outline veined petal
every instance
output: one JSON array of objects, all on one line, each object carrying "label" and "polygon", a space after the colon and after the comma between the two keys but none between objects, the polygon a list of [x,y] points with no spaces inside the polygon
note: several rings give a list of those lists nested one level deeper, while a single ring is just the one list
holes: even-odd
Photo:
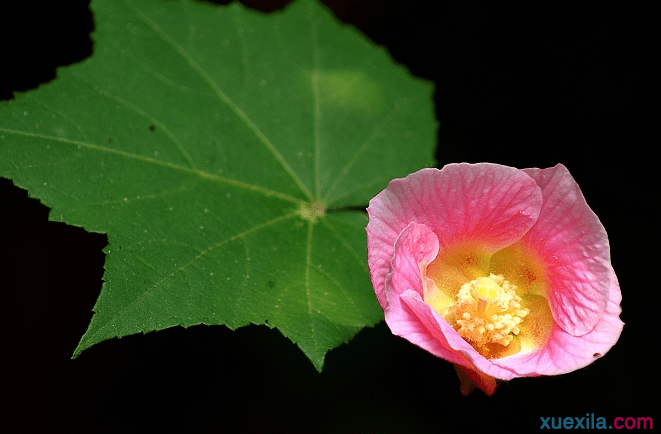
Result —
[{"label": "veined petal", "polygon": [[563,330],[574,336],[580,336],[590,332],[601,318],[608,300],[611,268],[608,238],[605,229],[593,211],[589,208],[577,184],[564,165],[560,164],[550,169],[522,169],[538,184],[542,191],[544,202],[537,222],[519,243],[531,251],[535,251],[544,266],[548,288],[545,295],[548,299],[554,318]]},{"label": "veined petal", "polygon": [[410,223],[399,235],[395,243],[393,256],[391,260],[391,272],[385,276],[386,313],[390,310],[399,308],[399,295],[408,290],[412,290],[423,296],[424,286],[431,283],[425,281],[426,267],[437,255],[439,246],[437,236],[428,228],[424,224]]},{"label": "veined petal", "polygon": [[612,267],[609,271],[610,290],[606,309],[596,325],[588,334],[581,336],[573,336],[557,326],[552,330],[551,335],[547,343],[540,351],[527,355],[495,360],[494,363],[515,370],[518,376],[558,375],[574,371],[590,364],[597,358],[609,351],[619,338],[624,325],[619,316],[621,312],[620,304],[622,299],[621,291],[615,274]]},{"label": "veined petal", "polygon": [[423,169],[404,178],[391,181],[388,188],[371,200],[368,210],[370,217],[382,218],[400,230],[412,221],[424,224],[436,233],[442,249],[460,240],[479,239],[487,242],[494,251],[511,244],[525,234],[537,219],[543,201],[540,189],[518,169],[489,163],[470,164],[463,163],[446,165],[440,170],[431,168]]},{"label": "veined petal", "polygon": [[[402,230],[398,237],[394,247],[394,252],[391,262],[391,270],[385,278],[385,295],[387,299],[385,312],[385,319],[393,334],[403,337],[416,344],[454,363],[468,365],[462,354],[452,350],[449,346],[443,347],[442,343],[433,335],[429,333],[429,329],[437,329],[438,325],[432,314],[433,309],[422,301],[424,268],[436,255],[438,251],[438,241],[436,235],[423,224],[411,223]],[[463,339],[459,338],[467,347],[473,349]],[[406,307],[413,299],[413,308]],[[427,314],[418,314],[417,310],[423,310]],[[417,306],[416,301],[422,305]]]},{"label": "veined petal", "polygon": [[[391,181],[388,187],[371,200],[368,208],[369,222],[367,229],[368,263],[375,291],[381,306],[385,308],[384,280],[390,269],[396,239],[404,228],[411,222],[424,224],[436,234],[442,251],[452,255],[451,262],[461,262],[464,258],[452,248],[464,243],[466,250],[479,248],[475,256],[487,256],[513,243],[524,235],[535,223],[542,205],[542,192],[533,179],[517,169],[490,163],[469,164],[448,164],[440,170],[431,168],[418,171],[404,178]],[[455,278],[451,276],[444,280],[451,281]]]},{"label": "veined petal", "polygon": [[366,229],[367,233],[367,240],[368,264],[370,271],[370,275],[377,299],[382,309],[385,310],[387,306],[385,290],[385,280],[386,276],[390,271],[391,263],[394,253],[394,245],[401,230],[395,233],[395,229],[382,219],[373,219],[370,217],[369,223]]},{"label": "veined petal", "polygon": [[409,290],[400,295],[402,309],[386,313],[386,321],[393,333],[406,339],[435,355],[465,368],[464,372],[468,374],[467,370],[473,370],[505,381],[519,376],[506,366],[495,364],[481,355],[448,324],[434,309],[423,301],[417,292]]},{"label": "veined petal", "polygon": [[489,381],[484,381],[484,374],[504,379],[509,379],[515,376],[512,371],[495,365],[488,361],[457,333],[438,312],[422,299],[425,285],[434,285],[425,277],[427,264],[436,257],[439,247],[436,235],[425,225],[412,222],[402,230],[395,243],[393,257],[391,261],[391,270],[385,278],[385,295],[386,299],[385,320],[393,334],[400,336],[438,356],[465,368],[464,372],[476,371],[480,373],[470,376],[488,389]]}]

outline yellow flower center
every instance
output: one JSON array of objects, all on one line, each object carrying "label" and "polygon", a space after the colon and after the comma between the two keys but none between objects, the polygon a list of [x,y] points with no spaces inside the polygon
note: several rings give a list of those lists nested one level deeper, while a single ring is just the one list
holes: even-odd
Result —
[{"label": "yellow flower center", "polygon": [[494,346],[494,344],[506,347],[510,345],[520,331],[518,327],[530,311],[526,308],[521,308],[521,297],[516,294],[516,286],[511,284],[501,275],[491,274],[487,277],[480,277],[462,285],[457,295],[457,300],[449,306],[444,316],[450,325],[481,354],[486,357],[502,356],[505,348]]}]

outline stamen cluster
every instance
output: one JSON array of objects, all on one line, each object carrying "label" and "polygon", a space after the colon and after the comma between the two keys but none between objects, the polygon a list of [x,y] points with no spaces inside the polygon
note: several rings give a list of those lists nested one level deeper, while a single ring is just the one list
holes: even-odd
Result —
[{"label": "stamen cluster", "polygon": [[516,294],[516,286],[511,284],[501,275],[490,274],[490,277],[481,277],[462,285],[457,295],[457,301],[452,304],[444,316],[463,338],[469,342],[479,353],[489,353],[485,345],[495,343],[505,346],[509,345],[520,331],[518,326],[529,313],[529,309],[521,308],[521,297]]}]

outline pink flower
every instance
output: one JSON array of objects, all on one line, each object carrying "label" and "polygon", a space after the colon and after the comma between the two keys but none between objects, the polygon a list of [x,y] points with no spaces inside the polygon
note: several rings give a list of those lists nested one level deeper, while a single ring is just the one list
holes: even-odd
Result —
[{"label": "pink flower", "polygon": [[467,393],[466,376],[489,396],[495,391],[496,379],[507,380],[517,377],[564,374],[586,366],[608,351],[618,339],[623,327],[620,315],[621,291],[611,263],[607,234],[597,217],[588,206],[577,184],[563,165],[545,169],[518,169],[490,163],[470,164],[449,164],[441,169],[423,169],[404,178],[391,181],[387,188],[370,201],[367,231],[368,260],[372,282],[387,323],[393,333],[454,364],[462,380],[462,392]]}]

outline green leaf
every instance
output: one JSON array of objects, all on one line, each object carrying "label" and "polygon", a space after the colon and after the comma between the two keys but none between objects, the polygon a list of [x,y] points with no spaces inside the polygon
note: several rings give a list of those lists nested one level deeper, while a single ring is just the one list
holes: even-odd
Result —
[{"label": "green leaf", "polygon": [[319,370],[327,351],[347,341],[364,327],[373,325],[383,317],[371,287],[366,260],[365,215],[348,207],[362,207],[392,179],[431,164],[436,130],[429,83],[416,79],[358,32],[340,23],[317,1],[298,0],[279,13],[262,14],[238,4],[221,7],[185,0],[174,2],[151,0],[94,0],[92,6],[96,21],[94,54],[89,60],[59,70],[57,80],[0,105],[0,173],[53,209],[49,218],[108,234],[104,281],[90,325],[73,356],[103,340],[180,325],[223,324],[233,329],[253,323],[275,327],[298,345]]}]

